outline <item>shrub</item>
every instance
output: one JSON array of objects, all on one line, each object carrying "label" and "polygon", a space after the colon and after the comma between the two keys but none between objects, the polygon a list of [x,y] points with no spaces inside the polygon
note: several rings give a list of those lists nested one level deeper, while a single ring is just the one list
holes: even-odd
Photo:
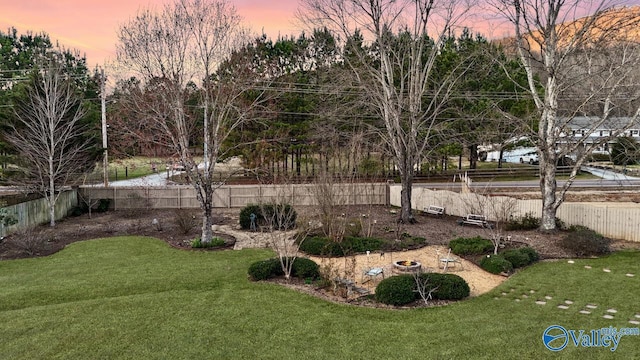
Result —
[{"label": "shrub", "polygon": [[294,228],[297,217],[297,212],[288,204],[267,204],[261,205],[249,204],[240,211],[239,217],[239,221],[241,228],[247,230],[251,228],[251,215],[252,213],[256,215],[256,226],[267,224],[270,220],[275,219],[273,226],[279,230],[285,230]]},{"label": "shrub", "polygon": [[198,224],[196,217],[192,211],[182,209],[177,211],[174,220],[174,222],[178,228],[183,234],[187,234],[193,230]]},{"label": "shrub", "polygon": [[100,199],[96,209],[95,211],[98,212],[104,212],[108,211],[111,201],[110,199]]},{"label": "shrub", "polygon": [[292,267],[292,274],[290,275],[303,279],[316,279],[320,278],[320,270],[319,265],[312,260],[307,258],[299,257],[294,260]]},{"label": "shrub", "polygon": [[512,219],[510,219],[506,225],[506,230],[533,230],[539,228],[540,224],[540,219],[533,216],[532,212],[527,212],[523,217]]},{"label": "shrub", "polygon": [[275,277],[284,275],[280,261],[278,258],[273,258],[265,260],[258,261],[251,264],[248,270],[248,274],[251,279],[255,281],[266,280]]},{"label": "shrub", "polygon": [[345,225],[345,232],[347,236],[352,237],[357,237],[361,235],[362,230],[362,226],[361,222],[359,218],[349,218]]},{"label": "shrub", "polygon": [[300,245],[299,250],[311,255],[326,256],[343,256],[344,252],[338,243],[336,243],[325,237],[309,237],[304,239]]},{"label": "shrub", "polygon": [[300,245],[300,250],[310,255],[329,256],[345,256],[346,254],[361,253],[368,251],[373,251],[380,250],[385,243],[384,240],[376,238],[350,237],[344,238],[342,242],[338,243],[326,237],[307,237]]},{"label": "shrub", "polygon": [[530,259],[528,254],[524,252],[520,251],[520,249],[510,249],[503,252],[502,255],[504,258],[512,264],[513,268],[518,268],[526,266],[530,264]]},{"label": "shrub", "polygon": [[606,238],[594,231],[583,227],[576,227],[575,231],[568,233],[565,237],[560,240],[560,246],[567,250],[573,252],[577,257],[592,256],[597,256],[607,254],[610,252],[610,240]]},{"label": "shrub", "polygon": [[470,293],[470,288],[468,284],[464,279],[457,275],[453,274],[429,273],[422,273],[420,276],[421,280],[428,282],[428,288],[437,288],[432,294],[432,299],[445,300],[459,300],[468,297]]},{"label": "shrub", "polygon": [[540,258],[538,253],[533,248],[529,247],[524,247],[517,249],[521,252],[527,254],[527,255],[529,258],[529,264],[531,264],[538,261]]},{"label": "shrub", "polygon": [[48,250],[50,237],[48,233],[44,231],[40,231],[33,228],[27,228],[17,231],[12,237],[12,244],[22,253],[31,256],[40,254],[40,253]]},{"label": "shrub", "polygon": [[513,265],[500,254],[496,255],[488,255],[481,260],[480,265],[483,269],[489,272],[494,274],[507,273],[511,272],[513,269]]},{"label": "shrub", "polygon": [[394,276],[384,279],[377,285],[375,292],[375,300],[381,303],[398,306],[407,304],[415,301],[416,297],[415,289],[416,287],[415,281],[412,275],[404,274],[405,275]]},{"label": "shrub", "polygon": [[359,253],[363,253],[367,251],[375,251],[380,249],[385,242],[384,240],[376,238],[362,237],[347,237],[343,239],[341,245],[344,253],[348,254]]},{"label": "shrub", "polygon": [[453,253],[461,256],[468,255],[478,255],[486,253],[493,250],[494,246],[491,241],[478,236],[473,238],[457,238],[450,241],[449,246]]},{"label": "shrub", "polygon": [[225,241],[221,238],[217,237],[213,237],[210,242],[206,243],[201,241],[201,238],[197,238],[193,240],[192,240],[191,244],[192,248],[205,248],[220,247],[225,245]]}]

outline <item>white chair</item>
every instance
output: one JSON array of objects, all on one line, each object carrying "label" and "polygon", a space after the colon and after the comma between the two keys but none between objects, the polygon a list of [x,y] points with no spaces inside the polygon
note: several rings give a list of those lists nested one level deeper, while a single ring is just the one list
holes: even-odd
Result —
[{"label": "white chair", "polygon": [[457,258],[453,256],[451,256],[451,251],[450,247],[447,254],[445,257],[441,257],[440,254],[440,250],[436,250],[437,255],[438,259],[438,267],[443,269],[443,272],[446,272],[448,268],[453,266],[457,266],[459,265],[462,271],[462,262]]}]

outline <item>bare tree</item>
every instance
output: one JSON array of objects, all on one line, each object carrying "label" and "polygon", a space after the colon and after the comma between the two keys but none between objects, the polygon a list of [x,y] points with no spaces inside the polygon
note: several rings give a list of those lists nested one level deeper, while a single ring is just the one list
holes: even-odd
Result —
[{"label": "bare tree", "polygon": [[[257,89],[256,74],[240,63],[233,63],[229,60],[233,52],[246,44],[247,36],[234,7],[226,0],[178,0],[174,3],[166,5],[158,14],[146,9],[119,29],[118,58],[121,64],[138,74],[146,87],[146,91],[136,92],[140,97],[131,99],[131,105],[144,119],[144,126],[154,128],[156,136],[151,140],[171,147],[179,158],[196,193],[202,212],[202,242],[208,242],[212,239],[213,209],[213,194],[218,186],[214,178],[214,170],[217,159],[221,156],[222,144],[236,128],[251,118],[253,112],[264,100],[264,92]],[[196,153],[191,143],[197,138],[194,131],[199,128],[202,123],[204,163],[196,161]],[[197,101],[196,108],[202,109],[202,115],[189,105],[189,101]],[[200,90],[194,88],[194,84],[201,84]]]},{"label": "bare tree", "polygon": [[[616,8],[625,2],[606,0],[589,1],[575,0],[491,0],[493,7],[514,26],[517,56],[527,72],[528,92],[533,99],[537,110],[536,119],[530,122],[528,132],[537,149],[540,165],[540,186],[543,204],[540,230],[548,231],[556,229],[555,215],[576,175],[592,151],[601,144],[616,137],[638,121],[640,110],[637,100],[640,94],[637,84],[637,69],[640,62],[640,49],[637,45],[637,29],[640,22],[640,14],[637,9]],[[569,130],[576,118],[582,116],[589,116],[590,121],[581,130],[588,135],[606,126],[614,129],[608,136],[594,142],[589,141],[590,136],[576,136]],[[571,154],[576,157],[569,179],[558,189],[556,181],[556,166],[559,159]]]},{"label": "bare tree", "polygon": [[[304,0],[297,17],[314,26],[326,26],[337,34],[342,34],[345,48],[345,61],[355,74],[367,103],[371,105],[382,122],[377,128],[377,133],[390,149],[400,173],[402,187],[400,220],[407,223],[415,222],[411,205],[412,184],[416,169],[426,149],[430,146],[429,139],[436,120],[443,111],[459,72],[454,71],[450,74],[435,74],[434,67],[444,40],[452,31],[468,10],[468,4],[462,0],[409,0],[405,1],[385,0],[362,1],[358,0]],[[392,31],[401,31],[396,37]]]},{"label": "bare tree", "polygon": [[88,129],[82,122],[86,112],[74,84],[74,80],[56,60],[47,60],[40,68],[27,92],[27,99],[15,108],[16,121],[10,125],[10,132],[6,137],[17,150],[22,163],[23,172],[16,180],[24,189],[42,194],[47,201],[49,209],[50,226],[55,226],[55,211],[56,203],[62,189],[70,184],[74,178],[89,168],[91,161],[88,154],[90,146]]}]

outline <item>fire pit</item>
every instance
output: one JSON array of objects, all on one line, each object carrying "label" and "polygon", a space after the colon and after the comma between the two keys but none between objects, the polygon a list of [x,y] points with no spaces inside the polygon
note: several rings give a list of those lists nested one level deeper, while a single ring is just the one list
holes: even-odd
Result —
[{"label": "fire pit", "polygon": [[393,263],[394,269],[400,272],[415,272],[421,269],[421,263],[416,261],[402,260],[400,261],[396,261]]}]

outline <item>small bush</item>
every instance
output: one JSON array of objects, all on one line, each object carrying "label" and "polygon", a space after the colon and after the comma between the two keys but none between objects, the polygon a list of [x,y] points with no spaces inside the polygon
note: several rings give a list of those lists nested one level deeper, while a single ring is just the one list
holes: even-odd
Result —
[{"label": "small bush", "polygon": [[252,281],[257,281],[266,280],[275,277],[284,275],[280,261],[278,258],[273,258],[264,260],[252,263],[248,270],[248,274]]},{"label": "small bush", "polygon": [[528,212],[522,217],[509,220],[505,228],[510,231],[513,230],[533,230],[539,228],[540,224],[540,218],[534,217],[532,213]]},{"label": "small bush", "polygon": [[18,231],[13,235],[11,240],[14,246],[22,253],[31,256],[37,255],[49,249],[49,236],[47,232],[37,230],[34,228],[27,228]]},{"label": "small bush", "polygon": [[109,210],[109,208],[111,201],[110,199],[100,199],[96,209],[95,208],[95,212],[105,212]]},{"label": "small bush", "polygon": [[177,210],[175,215],[174,222],[178,228],[183,234],[187,234],[191,232],[198,224],[198,220],[192,211],[184,210]]},{"label": "small bush", "polygon": [[517,249],[521,252],[527,254],[527,255],[529,258],[529,264],[531,264],[538,261],[540,258],[538,253],[533,248],[529,247],[524,247]]},{"label": "small bush", "polygon": [[375,298],[378,302],[390,305],[398,306],[410,303],[416,300],[416,295],[415,291],[416,286],[415,281],[412,275],[404,274],[406,275],[393,276],[382,280],[377,286],[375,292]]},{"label": "small bush", "polygon": [[192,248],[207,248],[220,247],[225,245],[225,241],[221,238],[217,237],[213,237],[210,242],[206,243],[201,241],[201,238],[197,238],[193,240],[192,240],[191,244]]},{"label": "small bush", "polygon": [[530,259],[528,254],[524,252],[520,251],[520,249],[510,249],[503,252],[502,255],[504,258],[512,264],[513,268],[520,268],[526,266],[530,264]]},{"label": "small bush", "polygon": [[422,273],[420,276],[421,280],[428,282],[428,288],[437,288],[432,294],[432,299],[445,300],[460,300],[469,296],[470,292],[470,288],[468,284],[464,279],[457,275],[453,274],[429,273]]},{"label": "small bush", "polygon": [[297,212],[288,204],[265,204],[261,205],[249,204],[240,211],[239,217],[239,221],[241,228],[247,230],[251,228],[251,215],[252,213],[256,215],[256,226],[261,226],[268,225],[268,222],[272,221],[274,222],[273,226],[279,230],[285,230],[294,228],[297,217]]},{"label": "small bush", "polygon": [[362,230],[362,226],[361,222],[359,218],[349,218],[345,225],[345,232],[347,236],[352,237],[357,237],[361,235]]},{"label": "small bush", "polygon": [[[239,221],[241,228],[246,230],[250,229],[251,225],[251,220],[250,216],[253,212],[257,218],[261,213],[260,205],[250,204],[242,208],[239,215]],[[256,217],[256,224],[258,220]]]},{"label": "small bush", "polygon": [[577,227],[575,231],[568,233],[565,237],[560,240],[560,246],[567,250],[573,252],[577,257],[592,256],[596,256],[608,254],[610,251],[610,240],[606,238],[594,231],[583,227]]},{"label": "small bush", "polygon": [[449,246],[454,254],[462,256],[467,255],[478,255],[486,253],[493,250],[494,246],[491,241],[478,236],[473,238],[457,238],[450,241]]},{"label": "small bush", "polygon": [[501,255],[499,254],[497,255],[488,255],[481,260],[480,265],[483,269],[489,272],[494,274],[507,273],[511,272],[513,269],[513,265]]},{"label": "small bush", "polygon": [[292,267],[292,274],[290,275],[303,279],[316,279],[320,278],[320,270],[319,265],[312,260],[307,258],[299,257],[294,260]]}]

